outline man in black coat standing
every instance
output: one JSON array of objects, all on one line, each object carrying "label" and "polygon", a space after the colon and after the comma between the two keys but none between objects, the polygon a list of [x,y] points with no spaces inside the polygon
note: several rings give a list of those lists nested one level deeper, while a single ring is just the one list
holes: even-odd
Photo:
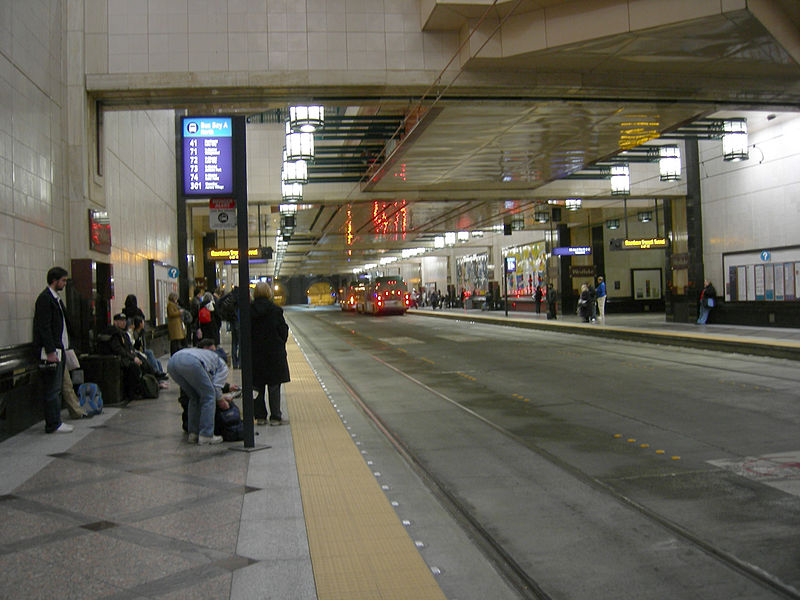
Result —
[{"label": "man in black coat standing", "polygon": [[253,391],[257,394],[254,400],[254,416],[259,425],[267,424],[267,408],[264,399],[264,391],[266,386],[269,406],[269,425],[282,425],[288,423],[288,419],[283,418],[280,406],[280,384],[291,381],[285,345],[288,338],[289,328],[284,318],[282,309],[272,301],[273,296],[270,285],[265,282],[258,282],[255,287],[251,314]]},{"label": "man in black coat standing", "polygon": [[65,349],[69,347],[65,307],[58,294],[66,285],[68,273],[64,268],[55,266],[47,272],[47,286],[36,299],[33,323],[33,343],[41,352],[42,365],[48,367],[41,369],[45,395],[44,399],[45,429],[46,433],[71,433],[74,427],[61,421],[61,390],[64,374]]}]

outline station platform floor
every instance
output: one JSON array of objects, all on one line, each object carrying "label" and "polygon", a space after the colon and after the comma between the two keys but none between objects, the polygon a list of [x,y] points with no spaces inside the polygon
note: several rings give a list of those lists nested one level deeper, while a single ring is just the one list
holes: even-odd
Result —
[{"label": "station platform floor", "polygon": [[[41,422],[0,445],[0,598],[207,599],[445,599],[436,579],[436,569],[427,564],[338,409],[297,344],[291,338],[287,347],[293,381],[282,388],[289,424],[281,427],[256,426],[256,448],[252,452],[230,451],[241,443],[201,447],[187,444],[181,430],[177,387],[174,383],[155,400],[135,401],[124,407],[110,407],[91,420],[72,421],[74,433],[45,435]],[[540,326],[578,333],[671,338],[669,343],[699,344],[705,336],[759,350],[770,346],[792,353],[800,349],[800,330],[663,323],[663,315],[609,315],[605,324],[583,324],[571,315],[552,322],[532,314],[499,314],[457,310],[420,309],[414,314],[494,322],[516,326]],[[231,370],[231,381],[235,383],[241,371]]]},{"label": "station platform floor", "polygon": [[442,318],[457,319],[508,326],[554,331],[599,337],[731,352],[800,360],[800,328],[742,326],[738,325],[679,323],[666,321],[664,313],[607,313],[605,320],[587,324],[574,314],[559,314],[555,320],[547,320],[545,313],[514,311],[483,311],[476,309],[432,309],[428,306],[408,311],[414,314]]}]

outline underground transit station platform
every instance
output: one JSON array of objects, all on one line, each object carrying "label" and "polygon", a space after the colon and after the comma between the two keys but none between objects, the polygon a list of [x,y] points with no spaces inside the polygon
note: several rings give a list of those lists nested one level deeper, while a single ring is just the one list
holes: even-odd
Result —
[{"label": "underground transit station platform", "polygon": [[0,598],[300,600],[725,599],[800,598],[800,111],[800,4],[792,0],[202,0],[159,2],[92,0],[3,2],[0,25],[0,461]]}]

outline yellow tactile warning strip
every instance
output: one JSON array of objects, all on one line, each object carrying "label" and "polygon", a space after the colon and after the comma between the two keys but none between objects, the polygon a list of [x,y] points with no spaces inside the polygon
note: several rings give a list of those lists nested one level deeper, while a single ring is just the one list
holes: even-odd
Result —
[{"label": "yellow tactile warning strip", "polygon": [[446,599],[433,576],[410,538],[297,345],[290,338],[287,348],[292,381],[285,386],[301,494],[314,576],[319,600],[338,600],[397,599],[409,600]]}]

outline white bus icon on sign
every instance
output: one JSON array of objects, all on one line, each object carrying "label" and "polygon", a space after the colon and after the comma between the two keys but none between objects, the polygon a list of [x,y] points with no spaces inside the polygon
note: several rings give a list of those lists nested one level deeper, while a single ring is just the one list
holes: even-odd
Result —
[{"label": "white bus icon on sign", "polygon": [[196,133],[197,133],[198,129],[198,124],[195,122],[189,122],[187,125],[187,132],[191,134]]}]

